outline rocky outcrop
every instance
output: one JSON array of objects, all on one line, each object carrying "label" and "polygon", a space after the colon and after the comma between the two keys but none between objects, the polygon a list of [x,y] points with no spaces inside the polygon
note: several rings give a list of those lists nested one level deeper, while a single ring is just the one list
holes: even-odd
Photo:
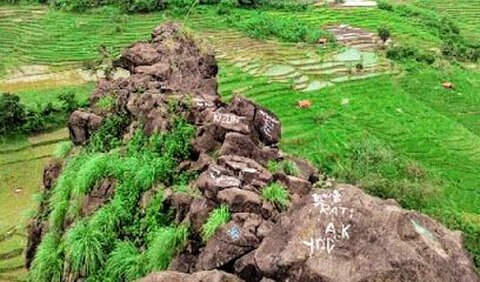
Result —
[{"label": "rocky outcrop", "polygon": [[28,240],[25,255],[25,265],[27,269],[31,266],[33,260],[37,249],[43,237],[46,233],[48,228],[47,220],[45,215],[48,213],[48,204],[50,191],[54,186],[60,174],[62,167],[62,162],[56,160],[52,160],[45,166],[43,174],[43,187],[42,192],[43,196],[39,206],[36,216],[28,222],[27,231]]},{"label": "rocky outcrop", "polygon": [[259,273],[277,281],[446,281],[479,281],[473,270],[471,260],[463,249],[461,234],[449,230],[430,218],[412,211],[405,210],[392,200],[383,200],[369,196],[355,186],[339,185],[333,190],[321,189],[312,193],[288,214],[282,215],[277,224],[262,242],[255,252],[254,257]]},{"label": "rocky outcrop", "polygon": [[[326,189],[313,188],[319,186],[335,186],[331,181],[324,185],[322,181],[326,177],[307,161],[287,156],[280,151],[278,145],[281,138],[281,122],[274,113],[239,95],[234,96],[230,103],[222,102],[217,92],[217,65],[211,52],[201,47],[178,24],[166,24],[154,30],[151,40],[134,44],[124,52],[115,65],[130,71],[130,77],[100,81],[90,99],[91,108],[75,111],[68,122],[74,144],[85,144],[95,131],[113,114],[128,118],[118,137],[128,140],[140,125],[147,134],[163,132],[169,129],[173,114],[181,116],[196,127],[189,159],[178,164],[178,170],[195,172],[198,176],[189,186],[193,193],[179,192],[175,188],[158,185],[143,193],[138,200],[138,209],[143,212],[152,198],[162,189],[162,210],[172,214],[171,224],[188,224],[190,233],[185,248],[172,259],[168,271],[151,274],[139,281],[291,281],[305,282],[314,281],[366,282],[371,281],[478,281],[471,260],[463,249],[461,235],[448,230],[433,220],[417,213],[401,209],[394,201],[375,198],[367,195],[358,188],[342,185]],[[91,216],[115,194],[115,181],[107,177],[98,181],[85,197],[80,207],[80,218]],[[212,211],[221,206],[228,207],[232,218],[206,240],[202,233],[203,227]],[[281,187],[286,194],[279,203],[264,195],[266,188]],[[270,164],[288,163],[293,169],[273,169]],[[45,187],[52,187],[51,178],[56,175],[53,171],[46,173]],[[32,237],[37,238],[44,230],[33,225]],[[104,99],[114,99],[106,108]],[[148,246],[139,246],[143,252]]]}]

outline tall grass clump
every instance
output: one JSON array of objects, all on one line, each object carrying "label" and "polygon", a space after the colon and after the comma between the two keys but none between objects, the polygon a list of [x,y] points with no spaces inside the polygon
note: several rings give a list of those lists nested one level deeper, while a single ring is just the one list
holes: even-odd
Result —
[{"label": "tall grass clump", "polygon": [[148,261],[147,266],[149,271],[154,271],[165,270],[169,265],[171,260],[178,251],[186,245],[188,236],[188,226],[181,225],[176,227],[172,226],[167,227],[163,227],[151,234],[151,237],[146,254]]},{"label": "tall grass clump", "polygon": [[64,141],[57,144],[54,155],[55,155],[55,157],[62,159],[66,157],[69,153],[73,147],[73,143],[70,141]]},{"label": "tall grass clump", "polygon": [[60,245],[61,241],[59,236],[53,233],[48,233],[42,240],[41,244],[39,245],[29,273],[29,278],[31,281],[42,282],[61,281],[62,280],[63,266],[63,253]]},{"label": "tall grass clump", "polygon": [[288,191],[281,185],[277,183],[272,183],[267,186],[268,187],[263,188],[262,193],[262,197],[266,200],[277,206],[283,209],[285,208],[290,204]]},{"label": "tall grass clump", "polygon": [[114,250],[110,254],[106,263],[105,270],[105,277],[110,281],[134,281],[142,277],[147,274],[145,267],[145,257],[140,251],[132,242],[128,241],[118,241],[115,245]]},{"label": "tall grass clump", "polygon": [[210,214],[207,220],[203,226],[202,229],[202,237],[204,241],[208,241],[215,233],[220,227],[224,225],[230,220],[231,216],[230,212],[227,206],[221,206],[221,207],[214,209]]},{"label": "tall grass clump", "polygon": [[110,238],[97,229],[91,228],[84,222],[79,222],[67,232],[65,241],[66,251],[66,256],[70,264],[71,270],[76,274],[83,274],[87,276],[96,274],[102,267],[107,257],[106,251]]}]

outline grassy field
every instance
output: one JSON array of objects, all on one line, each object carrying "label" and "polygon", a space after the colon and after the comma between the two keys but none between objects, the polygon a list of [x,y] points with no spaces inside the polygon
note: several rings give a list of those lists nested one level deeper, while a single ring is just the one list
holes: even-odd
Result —
[{"label": "grassy field", "polygon": [[[480,161],[480,77],[477,64],[463,65],[441,61],[431,66],[416,63],[392,64],[379,53],[374,72],[380,75],[373,78],[361,77],[354,81],[345,64],[327,64],[337,54],[311,46],[280,42],[274,38],[263,40],[248,38],[245,33],[224,21],[214,7],[201,7],[184,22],[200,37],[210,40],[220,59],[220,91],[225,99],[230,98],[233,91],[238,91],[276,112],[283,123],[282,149],[289,153],[309,158],[322,169],[340,180],[357,184],[374,194],[398,199],[404,207],[421,210],[434,216],[450,226],[468,231],[467,245],[480,266],[480,179],[477,174]],[[52,72],[79,68],[86,62],[98,59],[98,47],[104,45],[115,54],[135,41],[148,38],[152,28],[170,18],[163,12],[137,15],[122,15],[108,11],[86,14],[73,14],[51,10],[41,6],[0,6],[0,55],[5,59],[0,61],[0,80],[20,66],[47,65]],[[24,224],[23,213],[34,205],[31,195],[40,187],[43,166],[53,152],[58,142],[66,138],[67,132],[63,129],[36,136],[4,140],[0,148],[0,198],[9,200],[0,203],[0,232],[16,225],[21,231]],[[319,28],[331,24],[350,24],[375,32],[379,26],[388,26],[395,42],[432,50],[440,49],[441,38],[425,24],[374,8],[356,9],[329,9],[321,7],[302,12],[264,11],[279,18],[293,15],[302,21]],[[480,11],[479,1],[460,0],[457,6],[438,0],[431,1],[413,0],[419,6],[431,3],[435,9],[450,16],[458,22],[466,36],[478,40],[478,22],[475,11]],[[32,83],[26,87],[19,85],[16,92],[27,106],[50,101],[65,91],[85,97],[94,86],[90,84],[62,87]],[[19,256],[0,262],[0,281],[18,273]],[[25,240],[20,236],[14,236],[0,243],[0,254],[22,248]],[[332,82],[335,86],[304,92],[310,82]],[[297,109],[296,101],[309,98],[314,105],[308,109]],[[255,17],[254,11],[237,11],[244,18]],[[453,81],[455,89],[445,89],[440,85],[446,81]],[[338,47],[335,52],[344,51]]]},{"label": "grassy field", "polygon": [[480,30],[477,29],[480,24],[480,7],[477,0],[458,0],[454,1],[432,0],[415,0],[410,2],[412,2],[422,7],[430,9],[433,7],[438,12],[455,20],[455,22],[459,24],[463,30],[467,31],[467,35],[473,39],[478,41],[480,37]]}]

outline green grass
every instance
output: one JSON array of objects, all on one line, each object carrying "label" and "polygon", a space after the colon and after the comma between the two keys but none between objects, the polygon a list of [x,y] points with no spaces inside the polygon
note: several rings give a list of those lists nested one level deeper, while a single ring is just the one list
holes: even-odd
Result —
[{"label": "green grass", "polygon": [[262,193],[263,198],[268,201],[274,204],[283,209],[287,207],[288,206],[290,202],[289,200],[289,196],[288,192],[285,187],[277,183],[272,183],[267,186],[268,187],[263,188]]},{"label": "green grass", "polygon": [[66,157],[69,153],[73,147],[73,143],[70,141],[65,141],[58,143],[54,153],[55,157],[62,159]]},{"label": "green grass", "polygon": [[110,278],[112,282],[113,281],[134,281],[142,277],[146,274],[145,271],[145,257],[137,248],[132,242],[126,241],[118,241],[114,249],[111,253],[107,261],[105,268],[106,276]]},{"label": "green grass", "polygon": [[149,271],[154,271],[165,270],[169,265],[171,260],[176,253],[182,248],[186,245],[188,234],[189,232],[187,226],[180,226],[176,227],[165,227],[161,228],[153,234],[151,241],[149,244],[147,253],[146,254],[148,261],[147,268],[148,266]]},{"label": "green grass", "polygon": [[209,240],[221,226],[225,225],[230,219],[231,215],[229,210],[227,206],[222,206],[220,207],[215,209],[210,213],[208,218],[207,220],[202,227],[202,237],[205,242]]},{"label": "green grass", "polygon": [[88,277],[98,272],[105,262],[107,257],[106,247],[109,243],[109,238],[98,229],[91,228],[84,222],[79,221],[67,232],[65,241],[66,251],[66,257],[70,263],[71,270],[74,275],[84,274]]},{"label": "green grass", "polygon": [[[298,93],[285,84],[271,83],[260,77],[253,77],[228,64],[222,64],[220,76],[220,90],[224,98],[229,99],[234,91],[242,89],[243,94],[275,112],[281,120],[283,129],[281,147],[288,153],[309,158],[323,170],[343,181],[360,185],[374,195],[395,198],[405,207],[420,210],[447,222],[448,215],[455,214],[455,223],[449,226],[455,228],[461,227],[469,239],[467,247],[474,253],[480,246],[477,238],[480,231],[478,220],[480,212],[480,198],[476,189],[480,184],[475,168],[480,165],[480,140],[478,128],[478,97],[475,93],[480,79],[480,74],[474,71],[468,71],[456,66],[437,68],[418,64],[404,66],[411,70],[397,77],[387,76],[347,83],[309,93]],[[296,100],[311,99],[313,106],[308,109],[297,109]],[[456,90],[447,90],[440,86],[445,80],[452,81],[458,86]],[[477,265],[480,257],[476,257]],[[348,103],[341,103],[347,99]]]},{"label": "green grass", "polygon": [[22,103],[30,107],[38,105],[43,105],[51,101],[55,105],[61,105],[59,98],[62,94],[67,93],[74,93],[77,100],[84,104],[87,99],[95,86],[94,84],[83,84],[85,85],[73,86],[57,87],[44,88],[39,90],[35,89],[23,90],[15,92],[19,97]]},{"label": "green grass", "polygon": [[63,266],[63,258],[61,250],[60,242],[60,238],[52,233],[48,233],[44,238],[41,245],[39,247],[36,255],[32,265],[32,270],[29,274],[30,279],[33,281],[45,282],[56,281],[60,281],[62,276]]}]

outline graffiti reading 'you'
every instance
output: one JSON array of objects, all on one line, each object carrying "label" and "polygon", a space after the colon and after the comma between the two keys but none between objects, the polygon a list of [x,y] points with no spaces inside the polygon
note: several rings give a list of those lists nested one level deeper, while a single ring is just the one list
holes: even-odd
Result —
[{"label": "graffiti reading 'you'", "polygon": [[319,214],[322,219],[327,218],[331,221],[321,221],[327,223],[327,225],[321,228],[317,236],[312,236],[308,239],[301,242],[304,246],[308,247],[310,251],[310,255],[312,255],[316,252],[324,252],[328,254],[331,254],[339,240],[349,240],[351,225],[342,222],[342,219],[352,218],[354,214],[354,210],[350,208],[342,206],[342,194],[337,190],[333,190],[332,192],[320,193],[321,194],[316,193],[312,195],[314,208],[319,209]]}]

